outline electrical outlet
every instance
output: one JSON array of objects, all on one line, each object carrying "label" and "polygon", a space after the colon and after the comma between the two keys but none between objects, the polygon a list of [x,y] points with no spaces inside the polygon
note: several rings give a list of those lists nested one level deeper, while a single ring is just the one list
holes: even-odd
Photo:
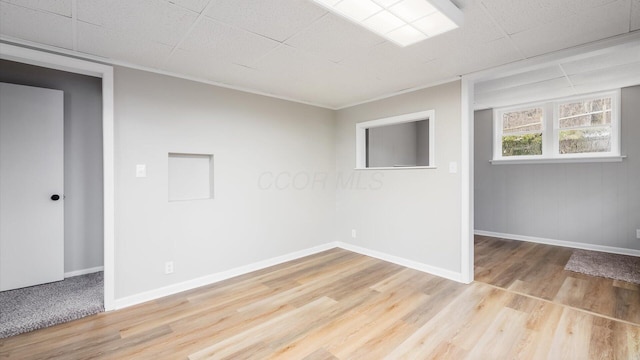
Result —
[{"label": "electrical outlet", "polygon": [[351,234],[352,238],[356,238],[357,236],[357,234],[356,229],[352,229],[351,232]]},{"label": "electrical outlet", "polygon": [[170,274],[174,272],[174,265],[173,261],[169,261],[165,263],[165,274]]},{"label": "electrical outlet", "polygon": [[636,231],[636,235],[637,239],[640,239],[640,229],[637,229]]},{"label": "electrical outlet", "polygon": [[146,165],[144,164],[137,164],[136,167],[136,177],[141,178],[147,177],[146,176]]}]

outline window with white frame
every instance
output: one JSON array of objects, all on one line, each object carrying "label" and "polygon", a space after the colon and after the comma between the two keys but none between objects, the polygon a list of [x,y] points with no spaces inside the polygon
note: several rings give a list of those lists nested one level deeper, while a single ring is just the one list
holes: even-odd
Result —
[{"label": "window with white frame", "polygon": [[542,103],[535,103],[497,109],[494,112],[494,161],[525,160],[535,160],[574,159],[616,157],[620,157],[620,117],[619,113],[620,101],[620,91],[613,91],[602,93],[559,99]]},{"label": "window with white frame", "polygon": [[435,168],[435,110],[424,111],[357,123],[356,128],[356,169],[398,169]]}]

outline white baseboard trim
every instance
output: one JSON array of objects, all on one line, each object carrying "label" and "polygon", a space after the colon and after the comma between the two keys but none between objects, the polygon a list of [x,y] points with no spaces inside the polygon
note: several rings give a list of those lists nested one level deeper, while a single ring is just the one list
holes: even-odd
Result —
[{"label": "white baseboard trim", "polygon": [[208,285],[241,275],[311,255],[334,248],[339,248],[375,258],[455,281],[462,282],[462,277],[460,273],[425,264],[354,245],[342,242],[331,242],[322,245],[276,257],[258,262],[213,274],[187,281],[115,300],[115,310],[121,309],[185,291]]},{"label": "white baseboard trim", "polygon": [[64,278],[66,278],[83,275],[102,271],[104,270],[104,266],[100,266],[96,267],[66,272],[64,274]]},{"label": "white baseboard trim", "polygon": [[265,260],[213,274],[149,291],[115,300],[115,308],[116,310],[153,300],[185,291],[208,285],[241,275],[300,258],[338,247],[338,242],[329,243]]},{"label": "white baseboard trim", "polygon": [[580,249],[596,251],[617,254],[636,256],[640,257],[640,250],[630,249],[599,245],[566,241],[560,240],[542,238],[527,236],[510,234],[500,233],[480,230],[476,230],[473,232],[477,235],[501,238],[512,240],[523,241],[551,245]]},{"label": "white baseboard trim", "polygon": [[458,282],[463,282],[461,273],[433,266],[396,256],[373,250],[372,250],[348,243],[338,242],[338,247],[343,249],[389,262],[409,268],[444,278]]}]

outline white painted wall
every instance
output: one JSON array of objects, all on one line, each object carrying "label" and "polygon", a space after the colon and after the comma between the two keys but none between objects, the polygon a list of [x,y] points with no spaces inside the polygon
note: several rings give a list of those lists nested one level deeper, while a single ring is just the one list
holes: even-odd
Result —
[{"label": "white painted wall", "polygon": [[[452,174],[447,170],[449,162],[461,162],[461,82],[454,82],[337,111],[336,122],[336,167],[337,171],[336,216],[336,240],[454,272],[460,273],[460,240],[461,186],[460,173]],[[355,170],[355,123],[432,109],[435,110],[435,163],[438,169]],[[351,229],[357,229],[357,238],[351,238]]]},{"label": "white painted wall", "polygon": [[[334,119],[333,111],[126,68],[115,68],[116,217],[116,299],[175,284],[334,241],[335,189],[330,183],[335,168]],[[207,200],[168,202],[168,156],[169,152],[182,153],[213,154],[215,198]],[[135,178],[136,164],[147,164],[147,178]],[[175,273],[164,275],[164,261],[174,261]]]},{"label": "white painted wall", "polygon": [[475,226],[476,230],[585,244],[631,249],[640,249],[640,240],[636,239],[636,230],[640,228],[640,122],[640,86],[622,89],[621,114],[622,135],[621,139],[622,153],[628,157],[619,163],[530,164],[491,165],[492,149],[492,109],[475,112]]},{"label": "white painted wall", "polygon": [[63,90],[64,94],[64,165],[65,209],[64,213],[65,229],[65,273],[103,266],[103,182],[102,159],[102,100],[101,79],[93,77],[13,62],[0,59],[0,81],[31,86]]}]

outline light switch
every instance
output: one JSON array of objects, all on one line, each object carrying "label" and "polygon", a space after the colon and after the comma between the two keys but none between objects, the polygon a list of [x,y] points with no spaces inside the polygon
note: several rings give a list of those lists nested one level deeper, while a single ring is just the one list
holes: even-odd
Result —
[{"label": "light switch", "polygon": [[136,167],[136,177],[141,178],[147,177],[146,176],[146,165],[144,164],[137,164]]},{"label": "light switch", "polygon": [[457,162],[450,162],[449,165],[449,172],[452,173],[457,173],[458,171],[458,169]]}]

